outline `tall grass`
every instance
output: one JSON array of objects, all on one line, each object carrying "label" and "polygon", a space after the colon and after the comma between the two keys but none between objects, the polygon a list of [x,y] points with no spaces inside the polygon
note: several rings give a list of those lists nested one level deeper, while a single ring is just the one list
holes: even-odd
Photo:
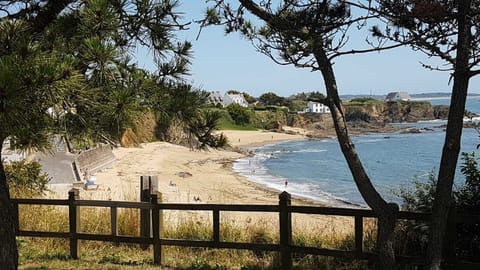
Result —
[{"label": "tall grass", "polygon": [[[153,253],[151,249],[143,250],[137,245],[127,244],[117,244],[89,241],[79,241],[79,261],[69,261],[69,240],[30,238],[21,237],[19,241],[20,261],[21,265],[33,265],[47,269],[154,269],[152,262]],[[275,252],[257,252],[245,250],[236,250],[180,247],[164,247],[165,264],[176,269],[279,269],[279,255]],[[278,225],[269,218],[259,217],[248,218],[244,223],[226,216],[221,216],[220,241],[256,243],[279,243]],[[197,240],[209,240],[213,238],[213,227],[210,216],[199,213],[179,214],[174,211],[164,214],[163,238]],[[352,250],[354,246],[354,236],[349,233],[337,232],[323,225],[307,224],[294,224],[293,241],[295,245]],[[54,231],[63,232],[68,231],[68,208],[49,206],[20,206],[20,228],[24,230]],[[365,262],[348,262],[326,257],[296,254],[294,258],[295,269],[368,269]],[[80,211],[80,230],[87,233],[110,234],[110,209],[104,208],[82,207]],[[138,236],[139,232],[139,209],[121,209],[118,213],[118,229],[120,235]],[[369,235],[369,231],[374,231],[374,223],[371,228],[366,221],[365,245],[367,250],[368,241],[373,242],[374,234]]]}]

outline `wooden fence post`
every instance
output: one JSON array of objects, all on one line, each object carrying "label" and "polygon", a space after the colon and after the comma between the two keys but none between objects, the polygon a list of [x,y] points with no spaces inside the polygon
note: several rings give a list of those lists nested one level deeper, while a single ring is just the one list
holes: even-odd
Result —
[{"label": "wooden fence post", "polygon": [[220,241],[220,214],[218,209],[214,209],[213,212],[213,240],[217,245]]},{"label": "wooden fence post", "polygon": [[354,221],[355,225],[354,229],[355,233],[355,255],[357,259],[361,258],[363,254],[363,217],[360,215],[355,215],[355,219]]},{"label": "wooden fence post", "polygon": [[18,203],[12,203],[14,214],[15,230],[15,234],[18,235],[19,229],[19,207]]},{"label": "wooden fence post", "polygon": [[163,247],[162,247],[160,239],[163,233],[163,214],[161,209],[160,211],[158,204],[162,202],[162,194],[160,193],[152,194],[151,193],[152,215],[152,222],[153,244],[154,260],[154,264],[160,265],[164,264]]},{"label": "wooden fence post", "polygon": [[[140,236],[148,238],[151,237],[151,211],[148,209],[140,209]],[[140,202],[151,202],[152,185],[150,176],[140,176]],[[141,248],[144,250],[148,249],[148,245],[143,245],[142,243]]]},{"label": "wooden fence post", "polygon": [[291,212],[289,208],[291,205],[291,195],[285,191],[279,195],[279,211],[280,233],[280,241],[281,263],[281,270],[291,270],[293,266],[292,254],[291,250],[292,238],[292,227]]},{"label": "wooden fence post", "polygon": [[73,259],[78,259],[78,242],[77,231],[79,227],[80,217],[80,212],[78,208],[74,202],[79,199],[79,189],[72,188],[68,193],[69,209],[69,223],[70,245],[70,257]]}]

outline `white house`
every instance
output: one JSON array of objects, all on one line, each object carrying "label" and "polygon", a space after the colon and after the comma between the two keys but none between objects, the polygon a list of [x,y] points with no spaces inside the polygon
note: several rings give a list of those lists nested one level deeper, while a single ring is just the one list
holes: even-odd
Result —
[{"label": "white house", "polygon": [[326,105],[322,104],[323,103],[309,101],[307,104],[307,109],[306,107],[305,112],[318,113],[330,113],[330,109]]},{"label": "white house", "polygon": [[223,101],[224,106],[227,106],[233,103],[237,104],[243,107],[248,107],[248,103],[245,99],[243,95],[244,94],[230,94],[226,93],[224,96]]},{"label": "white house", "polygon": [[385,101],[389,102],[394,101],[407,101],[411,99],[410,95],[406,92],[389,92],[385,98]]}]

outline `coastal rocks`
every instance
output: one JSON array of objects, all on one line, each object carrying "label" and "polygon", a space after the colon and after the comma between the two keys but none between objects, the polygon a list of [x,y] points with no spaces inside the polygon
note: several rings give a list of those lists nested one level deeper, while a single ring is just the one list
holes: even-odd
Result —
[{"label": "coastal rocks", "polygon": [[445,105],[437,105],[435,106],[434,107],[434,117],[437,119],[447,119],[448,117],[449,110],[449,106]]},{"label": "coastal rocks", "polygon": [[464,121],[463,126],[465,128],[476,128],[476,129],[480,128],[480,123],[478,122],[468,121]]},{"label": "coastal rocks", "polygon": [[356,122],[360,121],[372,123],[383,123],[406,122],[416,122],[424,120],[446,119],[448,115],[448,106],[436,106],[432,105],[428,102],[422,101],[406,101],[384,102],[378,101],[372,104],[359,104],[355,103],[351,104],[346,103],[345,110],[345,117],[348,122]]},{"label": "coastal rocks", "polygon": [[429,131],[434,131],[433,129],[429,128],[406,128],[408,129],[401,130],[400,133],[403,134],[416,134],[423,133]]},{"label": "coastal rocks", "polygon": [[332,119],[330,114],[310,113],[304,113],[300,114],[292,115],[288,117],[288,125],[294,127],[300,128],[317,129],[330,129],[334,128]]},{"label": "coastal rocks", "polygon": [[430,120],[435,119],[433,106],[428,102],[416,102],[401,101],[397,102],[387,102],[386,112],[385,117],[385,122],[416,122],[422,120]]}]

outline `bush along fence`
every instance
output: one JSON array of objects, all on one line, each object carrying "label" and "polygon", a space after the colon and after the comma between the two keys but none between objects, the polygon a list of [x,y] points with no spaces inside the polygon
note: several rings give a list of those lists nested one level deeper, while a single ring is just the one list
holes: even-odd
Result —
[{"label": "bush along fence", "polygon": [[[372,210],[305,206],[292,206],[290,193],[284,192],[279,194],[279,205],[234,205],[212,204],[183,204],[159,203],[159,196],[155,193],[150,195],[148,202],[105,201],[93,200],[79,200],[79,190],[72,189],[67,200],[51,199],[12,199],[17,216],[17,235],[27,237],[45,237],[70,239],[70,255],[72,259],[78,259],[78,240],[105,241],[119,243],[135,243],[145,247],[153,245],[153,260],[155,264],[162,264],[164,259],[162,247],[167,246],[198,247],[224,249],[240,249],[256,251],[265,251],[280,252],[282,269],[292,269],[293,259],[293,254],[307,254],[336,257],[336,258],[375,261],[376,254],[363,251],[363,218],[376,218],[375,214]],[[345,216],[354,218],[354,250],[337,250],[313,247],[295,246],[292,242],[292,213],[319,215]],[[280,240],[278,244],[227,242],[220,240],[220,215],[221,211],[262,212],[273,212],[279,214],[279,224]],[[162,210],[212,211],[213,234],[210,240],[191,240],[167,239],[162,237],[162,229],[163,225]],[[68,206],[69,220],[69,232],[26,231],[19,228],[18,217],[19,205],[43,205]],[[80,211],[81,207],[103,207],[110,208],[110,234],[92,234],[79,232]],[[117,218],[118,208],[134,208],[147,213],[147,219],[151,226],[142,225],[141,237],[118,235]],[[451,215],[453,221],[447,234],[447,238],[450,243],[446,263],[455,269],[480,269],[480,263],[458,262],[455,257],[455,223],[469,223],[480,224],[480,215],[470,216]],[[399,211],[398,220],[413,220],[426,222],[430,219],[430,214]],[[399,264],[416,265],[424,265],[424,258],[398,256]]]}]

